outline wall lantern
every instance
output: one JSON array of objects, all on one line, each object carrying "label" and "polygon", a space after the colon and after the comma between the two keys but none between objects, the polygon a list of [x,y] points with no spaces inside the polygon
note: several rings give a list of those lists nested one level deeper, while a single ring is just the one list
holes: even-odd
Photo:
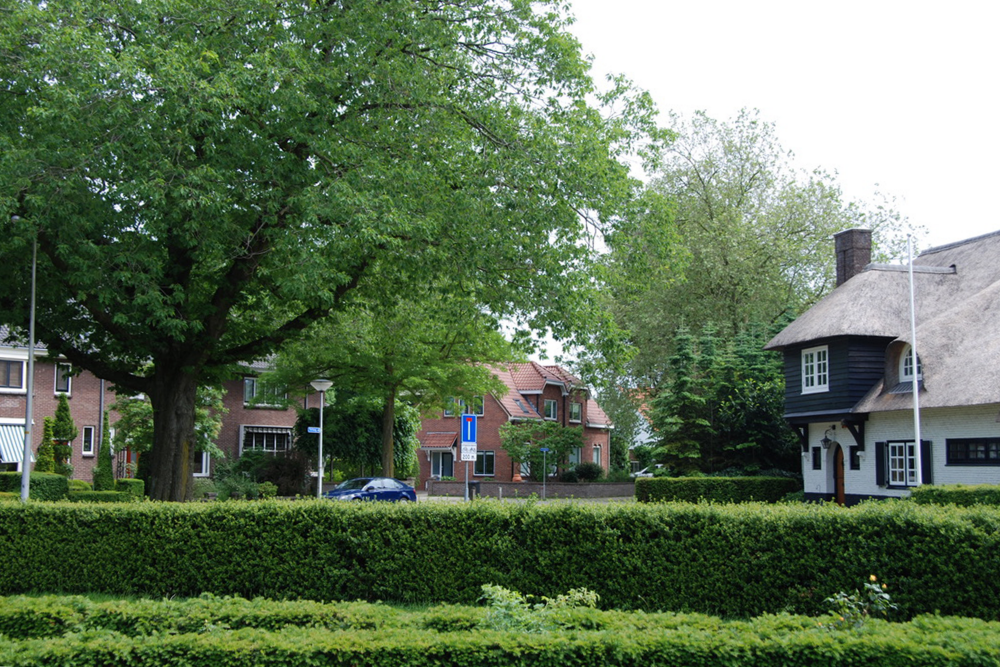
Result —
[{"label": "wall lantern", "polygon": [[824,436],[821,440],[820,443],[824,449],[829,449],[833,445],[840,445],[835,439],[830,437],[831,435],[836,436],[836,425],[831,425],[831,427],[824,432]]}]

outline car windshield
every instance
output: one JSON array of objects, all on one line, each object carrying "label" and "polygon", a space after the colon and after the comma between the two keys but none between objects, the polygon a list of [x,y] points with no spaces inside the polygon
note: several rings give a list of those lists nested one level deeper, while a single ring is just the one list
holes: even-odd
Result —
[{"label": "car windshield", "polygon": [[339,490],[346,490],[363,489],[371,480],[368,478],[361,478],[355,479],[348,480],[340,484],[337,488]]}]

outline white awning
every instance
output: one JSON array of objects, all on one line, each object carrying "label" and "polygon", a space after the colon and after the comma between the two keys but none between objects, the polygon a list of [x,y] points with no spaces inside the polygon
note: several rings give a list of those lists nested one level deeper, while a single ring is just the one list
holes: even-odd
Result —
[{"label": "white awning", "polygon": [[[21,463],[24,445],[24,426],[19,424],[0,424],[0,463]],[[33,452],[31,455],[31,462],[36,461]]]}]

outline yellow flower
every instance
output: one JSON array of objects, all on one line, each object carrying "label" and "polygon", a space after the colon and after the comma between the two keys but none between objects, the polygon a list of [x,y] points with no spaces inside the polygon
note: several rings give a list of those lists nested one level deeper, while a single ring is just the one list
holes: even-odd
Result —
[{"label": "yellow flower", "polygon": [[873,582],[877,581],[877,579],[876,575],[870,575],[870,581]]},{"label": "yellow flower", "polygon": [[882,584],[882,586],[881,586],[883,590],[886,590],[887,589],[887,585],[886,584]]}]

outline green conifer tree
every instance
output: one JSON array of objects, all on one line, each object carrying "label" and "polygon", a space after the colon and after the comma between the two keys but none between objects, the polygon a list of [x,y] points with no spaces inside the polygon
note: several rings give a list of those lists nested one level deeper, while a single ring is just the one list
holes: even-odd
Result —
[{"label": "green conifer tree", "polygon": [[54,421],[53,432],[55,467],[54,473],[71,476],[73,469],[69,462],[72,451],[70,443],[78,436],[78,430],[72,419],[68,398],[65,394],[60,394]]},{"label": "green conifer tree", "polygon": [[55,464],[53,442],[53,433],[54,419],[51,417],[45,417],[43,421],[43,432],[42,441],[39,446],[34,471],[39,472],[52,473],[55,469]]},{"label": "green conifer tree", "polygon": [[115,487],[115,481],[113,467],[113,458],[111,452],[111,443],[109,419],[108,413],[105,411],[104,415],[102,436],[98,452],[98,460],[93,472],[93,485],[95,491],[113,491]]}]

